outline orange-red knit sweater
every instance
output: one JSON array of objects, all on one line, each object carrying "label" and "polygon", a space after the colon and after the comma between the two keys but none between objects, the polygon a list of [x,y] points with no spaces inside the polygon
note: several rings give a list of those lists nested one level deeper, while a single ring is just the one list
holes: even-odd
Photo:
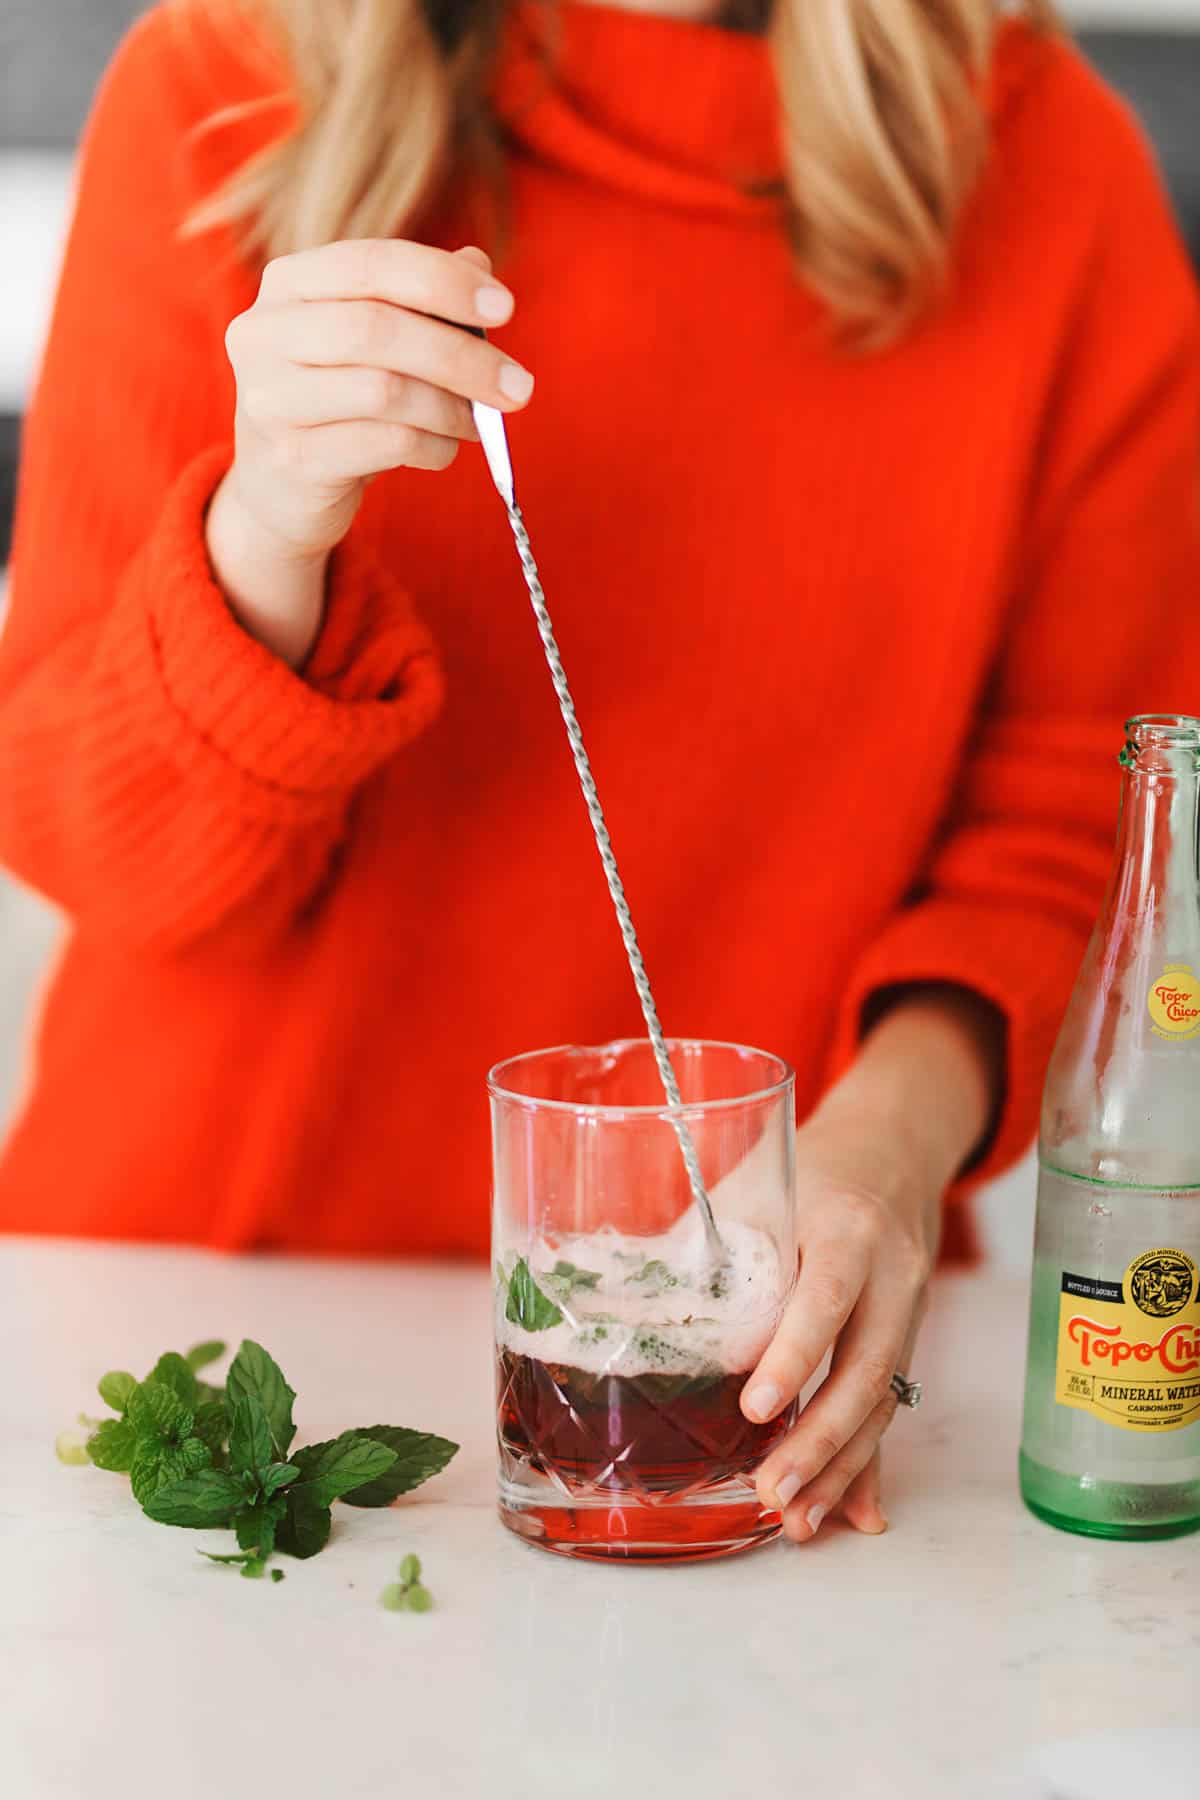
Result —
[{"label": "orange-red knit sweater", "polygon": [[[1009,1022],[1008,1100],[986,1174],[1031,1137],[1047,1054],[1098,901],[1112,842],[1121,720],[1134,709],[1200,709],[1200,342],[1195,288],[1144,145],[1124,111],[1069,49],[1011,27],[1001,37],[990,87],[994,153],[964,229],[946,308],[896,349],[861,357],[831,349],[819,304],[796,280],[774,208],[745,185],[778,167],[771,79],[762,42],[709,28],[569,5],[558,84],[529,79],[517,20],[497,84],[509,135],[513,246],[502,270],[519,303],[503,342],[538,374],[536,400],[510,431],[520,488],[662,1013],[671,1031],[751,1041],[793,1061],[802,1109],[852,1053],[864,1001],[881,985],[923,979],[967,983],[1002,1006]],[[496,1058],[549,1043],[637,1034],[639,1015],[507,528],[477,449],[442,476],[403,472],[378,481],[332,570],[326,626],[306,670],[295,675],[237,627],[206,567],[202,515],[229,456],[233,393],[221,338],[257,284],[225,238],[176,239],[194,200],[287,122],[286,103],[214,34],[154,13],[133,32],[104,83],[86,139],[76,220],[24,457],[11,614],[0,658],[0,859],[63,907],[74,928],[37,1029],[33,1082],[0,1164],[0,1225],[12,1229],[348,1251],[484,1251],[489,1227],[485,1071]],[[217,108],[261,102],[199,134]],[[426,235],[462,242],[449,216]]]}]

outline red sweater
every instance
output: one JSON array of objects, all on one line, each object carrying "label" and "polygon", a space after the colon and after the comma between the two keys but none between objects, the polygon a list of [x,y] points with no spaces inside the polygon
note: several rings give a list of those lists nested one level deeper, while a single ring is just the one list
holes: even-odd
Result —
[{"label": "red sweater", "polygon": [[[711,28],[570,6],[558,88],[529,83],[516,30],[497,90],[510,123],[516,319],[501,340],[539,376],[536,400],[511,430],[519,484],[663,1016],[673,1032],[747,1040],[790,1058],[804,1109],[852,1053],[864,1003],[880,985],[925,979],[969,984],[1002,1006],[1009,1023],[1007,1103],[986,1174],[1029,1142],[1048,1050],[1096,908],[1112,844],[1120,721],[1134,709],[1200,709],[1200,346],[1195,288],[1145,147],[1127,114],[1068,47],[1004,31],[990,88],[995,150],[962,235],[951,301],[898,348],[859,358],[831,349],[817,301],[798,283],[771,203],[747,197],[741,178],[777,167],[772,83],[762,42]],[[638,1033],[640,1018],[503,514],[475,449],[440,477],[404,472],[378,481],[332,570],[327,625],[301,677],[238,629],[206,567],[203,510],[229,458],[233,394],[222,330],[256,288],[227,238],[175,241],[185,211],[286,116],[220,38],[153,13],[133,32],[104,83],[85,142],[78,209],[25,450],[11,615],[0,656],[0,858],[69,914],[73,932],[40,1020],[34,1084],[0,1163],[0,1224],[10,1229],[369,1252],[484,1251],[489,1221],[485,1070],[498,1057],[549,1043]],[[195,128],[222,105],[264,102],[203,135]],[[461,242],[449,218],[427,235]]]}]

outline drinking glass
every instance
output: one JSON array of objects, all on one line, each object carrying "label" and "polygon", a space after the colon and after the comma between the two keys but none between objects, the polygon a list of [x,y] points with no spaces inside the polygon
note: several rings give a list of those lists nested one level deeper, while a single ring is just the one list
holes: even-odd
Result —
[{"label": "drinking glass", "polygon": [[[719,1042],[678,1040],[669,1045],[683,1104],[680,1114],[668,1110],[649,1041],[535,1051],[500,1064],[489,1073],[493,1137],[493,1239],[500,1513],[504,1524],[531,1544],[568,1556],[649,1562],[722,1556],[766,1542],[782,1528],[778,1511],[761,1506],[752,1483],[754,1470],[795,1419],[794,1406],[767,1424],[750,1423],[738,1406],[745,1380],[772,1336],[794,1285],[797,1261],[794,1189],[794,1077],[785,1061],[761,1051]],[[689,1186],[675,1123],[681,1118],[694,1142],[722,1243],[714,1251]]]}]

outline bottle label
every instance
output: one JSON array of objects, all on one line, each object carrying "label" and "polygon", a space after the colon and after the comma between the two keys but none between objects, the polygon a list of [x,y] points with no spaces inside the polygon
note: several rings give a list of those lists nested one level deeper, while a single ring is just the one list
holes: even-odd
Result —
[{"label": "bottle label", "polygon": [[1147,1002],[1154,1033],[1163,1039],[1178,1041],[1200,1037],[1200,979],[1190,965],[1179,963],[1167,963],[1161,975],[1151,986]]},{"label": "bottle label", "polygon": [[1177,1248],[1151,1249],[1135,1259],[1117,1282],[1063,1272],[1061,1287],[1055,1398],[1059,1404],[1077,1408],[1124,1430],[1151,1432],[1173,1431],[1200,1421],[1200,1275],[1194,1260]]}]

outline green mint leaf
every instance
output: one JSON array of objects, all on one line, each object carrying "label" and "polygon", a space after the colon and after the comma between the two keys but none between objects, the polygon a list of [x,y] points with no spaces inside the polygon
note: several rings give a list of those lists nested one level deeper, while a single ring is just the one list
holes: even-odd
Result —
[{"label": "green mint leaf", "polygon": [[197,1382],[194,1374],[183,1357],[175,1352],[167,1352],[162,1355],[146,1379],[171,1389],[186,1410],[194,1409],[197,1397]]},{"label": "green mint leaf", "polygon": [[251,1579],[262,1579],[266,1569],[266,1561],[269,1551],[261,1556],[248,1558],[241,1570],[241,1577]]},{"label": "green mint leaf", "polygon": [[231,1413],[238,1400],[252,1394],[261,1404],[269,1425],[273,1454],[285,1460],[295,1434],[292,1409],[296,1393],[287,1383],[279,1367],[265,1350],[252,1340],[245,1339],[230,1368],[226,1381],[226,1394]]},{"label": "green mint leaf", "polygon": [[278,1568],[273,1568],[270,1573],[270,1578],[273,1583],[277,1584],[281,1582],[285,1579],[285,1571]]},{"label": "green mint leaf", "polygon": [[244,1506],[235,1514],[234,1527],[240,1548],[254,1552],[261,1558],[268,1558],[274,1549],[277,1527],[285,1511],[286,1501],[282,1495],[277,1498],[257,1501],[249,1506]]},{"label": "green mint leaf", "polygon": [[194,1435],[202,1440],[214,1454],[223,1448],[228,1428],[227,1417],[223,1401],[204,1401],[197,1408],[193,1418],[192,1430]]},{"label": "green mint leaf", "polygon": [[208,1468],[212,1463],[212,1454],[207,1444],[200,1438],[193,1436],[184,1440],[179,1448],[188,1473],[195,1473]]},{"label": "green mint leaf", "polygon": [[95,1466],[112,1472],[128,1473],[131,1469],[138,1442],[137,1430],[129,1421],[116,1419],[103,1421],[87,1440],[87,1454]]},{"label": "green mint leaf", "polygon": [[410,1584],[419,1581],[421,1573],[421,1566],[419,1558],[413,1553],[405,1556],[399,1567],[400,1580],[406,1584]]},{"label": "green mint leaf", "polygon": [[549,1329],[562,1321],[563,1314],[560,1308],[542,1292],[536,1283],[524,1258],[518,1258],[509,1282],[505,1316],[507,1320],[533,1332]]},{"label": "green mint leaf", "polygon": [[346,1431],[336,1439],[305,1447],[292,1458],[293,1463],[300,1471],[302,1482],[318,1505],[327,1506],[340,1497],[373,1481],[393,1466],[397,1459],[396,1453],[385,1445],[353,1431]]},{"label": "green mint leaf", "polygon": [[238,1484],[227,1472],[208,1469],[164,1485],[143,1502],[143,1510],[149,1518],[164,1524],[196,1529],[228,1527],[241,1498]]},{"label": "green mint leaf", "polygon": [[408,1588],[399,1583],[393,1583],[385,1587],[380,1594],[380,1603],[386,1610],[395,1611],[407,1610],[408,1604]]},{"label": "green mint leaf", "polygon": [[126,1416],[140,1436],[167,1439],[189,1435],[191,1430],[191,1415],[171,1386],[149,1379],[135,1388],[129,1398]]},{"label": "green mint leaf", "polygon": [[227,1347],[224,1341],[216,1340],[209,1340],[196,1345],[187,1351],[184,1358],[192,1372],[196,1374],[203,1368],[219,1360],[225,1355]]},{"label": "green mint leaf", "polygon": [[280,1490],[288,1485],[299,1477],[300,1471],[294,1464],[273,1462],[262,1472],[261,1489],[264,1498],[270,1499]]},{"label": "green mint leaf", "polygon": [[138,1442],[130,1470],[130,1484],[134,1497],[143,1508],[163,1489],[180,1481],[208,1472],[196,1464],[195,1457],[182,1445],[167,1444],[143,1437]]},{"label": "green mint leaf", "polygon": [[276,1548],[299,1559],[307,1559],[323,1549],[330,1535],[332,1516],[329,1506],[317,1503],[304,1485],[293,1485],[282,1494],[287,1509],[277,1528]]},{"label": "green mint leaf", "polygon": [[236,1473],[260,1475],[272,1461],[272,1434],[266,1413],[256,1393],[243,1393],[232,1407],[229,1441],[229,1465]]},{"label": "green mint leaf", "polygon": [[210,1404],[225,1405],[225,1391],[223,1387],[210,1384],[201,1380],[197,1380],[197,1408]]},{"label": "green mint leaf", "polygon": [[406,1428],[384,1425],[357,1427],[357,1435],[382,1445],[394,1452],[396,1459],[392,1466],[373,1480],[344,1493],[341,1497],[349,1506],[378,1507],[388,1505],[402,1494],[407,1493],[444,1469],[456,1453],[459,1447],[448,1439]]},{"label": "green mint leaf", "polygon": [[416,1612],[427,1612],[431,1610],[433,1605],[432,1595],[423,1585],[416,1583],[409,1587],[407,1591],[407,1609]]},{"label": "green mint leaf", "polygon": [[127,1408],[130,1396],[138,1385],[136,1379],[132,1374],[122,1371],[114,1371],[104,1374],[97,1385],[100,1396],[113,1411],[123,1415]]},{"label": "green mint leaf", "polygon": [[253,1559],[253,1552],[240,1552],[218,1554],[201,1551],[197,1554],[219,1565],[243,1565],[248,1561]]},{"label": "green mint leaf", "polygon": [[561,1299],[569,1300],[575,1292],[596,1289],[600,1280],[600,1273],[581,1268],[568,1261],[559,1259],[552,1270],[541,1277],[543,1284]]}]

